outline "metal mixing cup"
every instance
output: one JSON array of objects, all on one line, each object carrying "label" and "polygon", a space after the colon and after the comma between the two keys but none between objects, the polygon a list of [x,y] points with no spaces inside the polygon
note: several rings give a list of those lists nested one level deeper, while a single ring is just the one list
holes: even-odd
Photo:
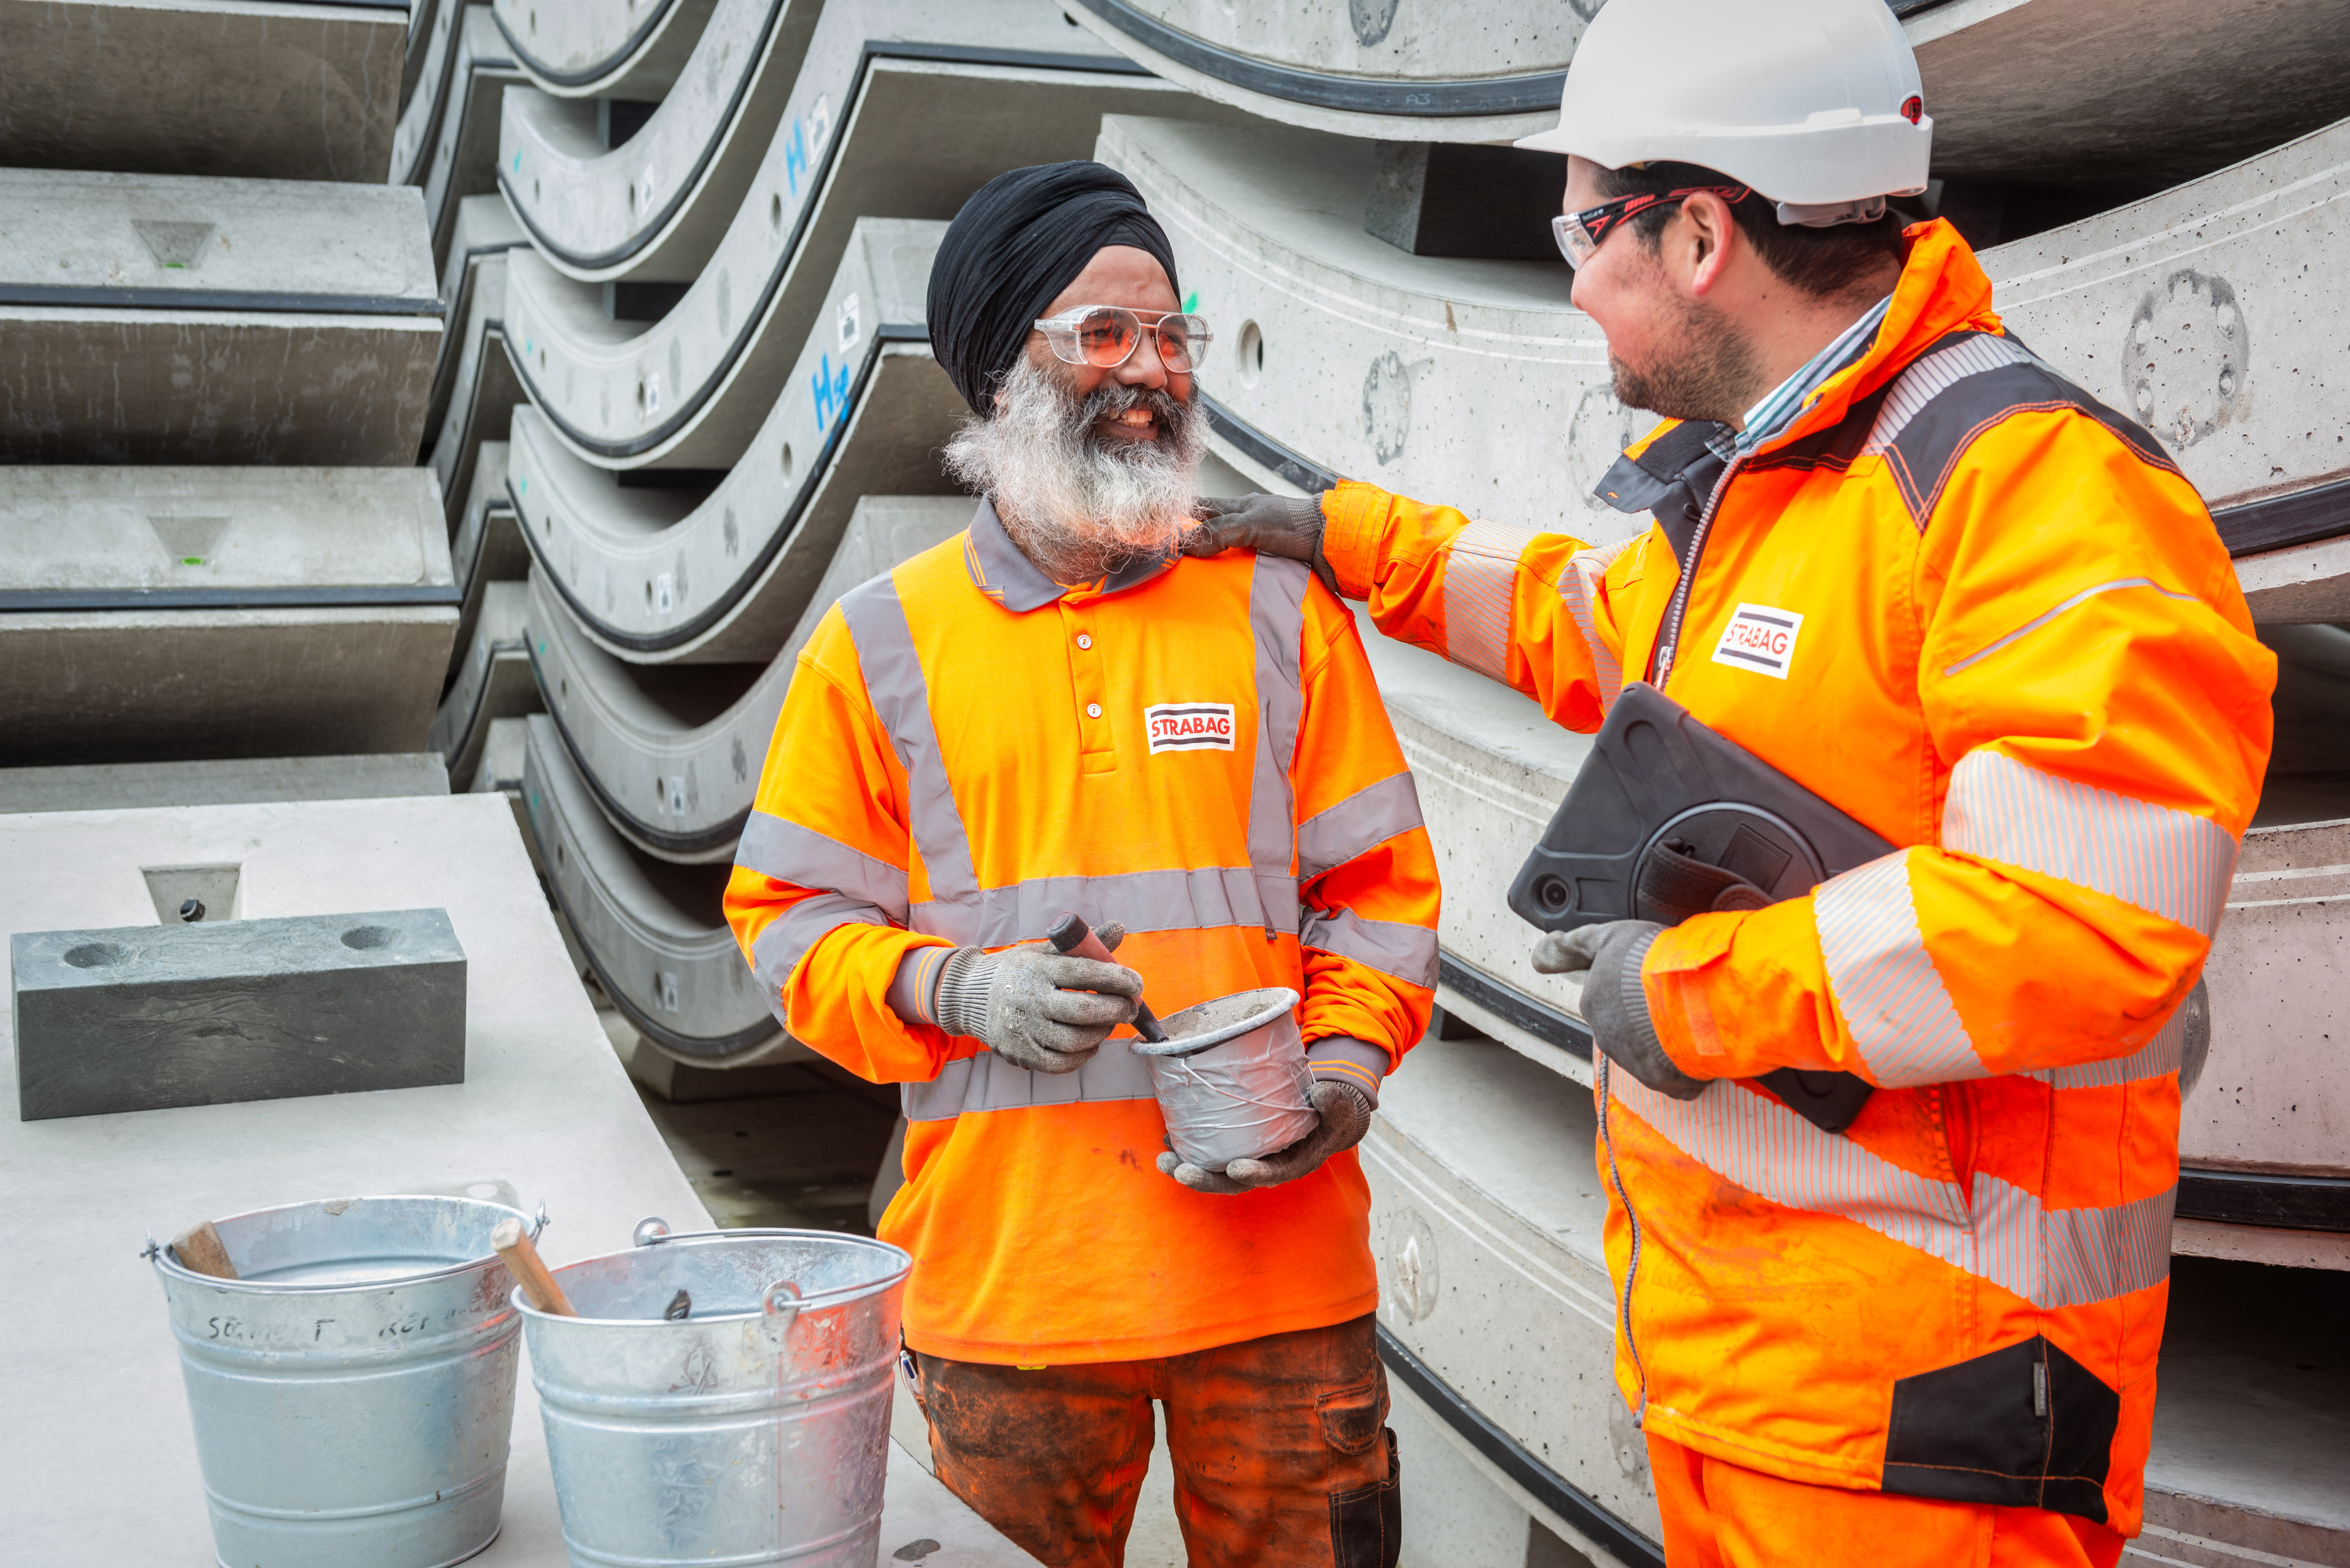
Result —
[{"label": "metal mixing cup", "polygon": [[912,1259],[895,1246],[847,1234],[785,1229],[668,1235],[648,1220],[637,1248],[553,1271],[578,1316],[546,1315],[515,1295],[523,1314],[567,1549],[574,1565],[799,1563],[806,1568],[874,1568],[878,1553],[902,1290]]},{"label": "metal mixing cup", "polygon": [[1220,1172],[1233,1159],[1260,1158],[1288,1147],[1313,1130],[1319,1119],[1306,1097],[1312,1083],[1295,1012],[1300,994],[1287,988],[1264,988],[1195,1005],[1161,1021],[1169,1039],[1161,1043],[1127,1042],[1149,1067],[1172,1147],[1187,1163]]},{"label": "metal mixing cup", "polygon": [[292,1205],[214,1221],[239,1279],[222,1279],[185,1270],[167,1247],[151,1251],[177,1338],[219,1561],[226,1568],[439,1568],[481,1552],[498,1533],[520,1346],[507,1274],[490,1245],[490,1232],[504,1219],[543,1225],[508,1206],[458,1197],[354,1198]]}]

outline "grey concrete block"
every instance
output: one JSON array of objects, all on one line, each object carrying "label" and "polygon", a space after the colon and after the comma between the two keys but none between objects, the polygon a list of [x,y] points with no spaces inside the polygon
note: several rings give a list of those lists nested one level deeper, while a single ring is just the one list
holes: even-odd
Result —
[{"label": "grey concrete block", "polygon": [[58,767],[0,768],[0,814],[343,799],[370,799],[451,794],[445,765],[440,756],[424,753],[380,754],[102,764]]},{"label": "grey concrete block", "polygon": [[464,1082],[466,961],[445,910],[428,909],[187,925],[22,932],[10,939],[20,1121]]}]

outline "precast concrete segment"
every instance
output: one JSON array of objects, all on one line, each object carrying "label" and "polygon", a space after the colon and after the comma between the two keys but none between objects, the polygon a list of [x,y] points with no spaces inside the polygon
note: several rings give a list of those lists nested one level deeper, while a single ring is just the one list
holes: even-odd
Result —
[{"label": "precast concrete segment", "polygon": [[2236,553],[2264,551],[2350,531],[2350,451],[2340,432],[2350,413],[2350,340],[2336,329],[2334,302],[2350,293],[2350,120],[2342,121],[2243,163],[2126,207],[1983,254],[2002,319],[2037,354],[2097,397],[2151,430],[2217,513],[2223,535]]},{"label": "precast concrete segment", "polygon": [[0,461],[18,462],[152,462],[402,464],[412,462],[442,327],[415,193],[355,184],[0,170],[0,316],[9,349],[0,371]]},{"label": "precast concrete segment", "polygon": [[459,328],[471,317],[473,297],[482,262],[529,243],[502,196],[493,193],[462,198],[449,250],[442,265],[440,292],[444,323],[448,326],[436,363],[425,429],[436,432],[445,416],[468,336]]},{"label": "precast concrete segment", "polygon": [[[608,319],[599,289],[563,276],[543,260],[516,261],[510,275],[509,335],[528,348],[523,369],[533,400],[581,455],[607,467],[723,467],[737,462],[812,328],[857,217],[872,213],[947,221],[978,186],[1011,166],[1087,156],[1102,113],[1148,109],[1174,114],[1228,114],[1115,60],[1064,54],[1045,64],[1010,63],[1047,57],[993,40],[969,44],[872,38],[868,10],[894,13],[898,7],[870,1],[827,9],[812,43],[785,117],[728,232],[680,302],[659,323],[623,328]],[[1018,17],[1051,15],[1040,0],[930,1],[916,10],[950,39],[1019,36]]]},{"label": "precast concrete segment", "polygon": [[934,456],[967,410],[932,359],[920,321],[931,260],[943,223],[870,218],[860,222],[843,254],[822,315],[792,374],[739,461],[705,499],[673,491],[623,486],[609,473],[580,460],[557,440],[541,409],[516,410],[509,457],[510,488],[530,547],[567,606],[598,644],[631,662],[759,662],[770,660],[797,621],[860,495],[952,491]]},{"label": "precast concrete segment", "polygon": [[[768,150],[804,59],[820,6],[808,0],[719,0],[684,69],[645,124],[619,147],[608,147],[598,130],[599,108],[591,100],[518,89],[504,96],[498,161],[498,179],[543,256],[567,275],[597,283],[611,278],[691,280],[733,220]],[[527,0],[511,6],[528,13]]]},{"label": "precast concrete segment", "polygon": [[[258,919],[442,907],[470,961],[463,1085],[26,1123],[0,1109],[0,1147],[23,1244],[39,1250],[40,1268],[0,1270],[0,1299],[10,1322],[50,1348],[20,1368],[0,1430],[0,1461],[10,1476],[9,1555],[27,1563],[123,1564],[213,1561],[204,1485],[182,1400],[178,1352],[139,1250],[144,1235],[169,1238],[194,1221],[291,1202],[362,1194],[447,1192],[550,1210],[540,1248],[556,1265],[625,1247],[636,1220],[657,1212],[681,1231],[711,1222],[645,1114],[567,961],[504,803],[490,798],[448,796],[20,815],[0,825],[0,932],[154,923],[141,866],[241,863],[245,918]],[[518,1390],[500,1540],[474,1562],[494,1568],[561,1568],[567,1560],[534,1391],[526,1376]],[[13,1029],[0,1009],[0,1078],[15,1076]]]},{"label": "precast concrete segment", "polygon": [[458,208],[464,197],[495,192],[499,105],[504,91],[525,81],[484,5],[467,5],[459,31],[445,105],[420,182],[430,219],[436,267],[451,251]]},{"label": "precast concrete segment", "polygon": [[426,460],[439,482],[452,533],[458,523],[463,500],[471,492],[482,443],[506,440],[513,409],[525,399],[501,323],[512,253],[494,253],[479,262],[465,321],[452,332],[457,340],[454,352],[443,357],[453,361],[449,395]]},{"label": "precast concrete segment", "polygon": [[829,565],[787,640],[768,665],[748,667],[752,683],[737,696],[725,678],[746,666],[669,670],[627,664],[593,645],[540,579],[533,585],[529,645],[541,691],[581,774],[613,826],[642,851],[679,862],[729,861],[757,791],[761,767],[802,646],[842,594],[968,526],[974,506],[967,496],[868,496],[860,499]]},{"label": "precast concrete segment", "polygon": [[2263,625],[2334,623],[2350,620],[2350,537],[2337,536],[2239,556],[2234,563],[2239,582],[2255,621]]},{"label": "precast concrete segment", "polygon": [[678,81],[721,0],[568,0],[562,5],[535,5],[528,0],[493,0],[496,19],[517,60],[537,88],[560,97],[646,101],[662,99]]},{"label": "precast concrete segment", "polygon": [[432,52],[430,46],[435,36],[436,24],[444,6],[443,0],[409,0],[405,47],[397,102],[403,113],[423,75],[424,66]]},{"label": "precast concrete segment", "polygon": [[548,717],[529,720],[523,799],[552,892],[586,952],[599,983],[645,1039],[665,1054],[699,1065],[747,1065],[782,1054],[788,1040],[723,920],[721,901],[731,867],[673,865],[639,854],[608,826]]},{"label": "precast concrete segment", "polygon": [[1623,447],[1655,422],[1615,400],[1603,335],[1569,304],[1571,273],[1563,264],[1416,257],[1362,232],[1373,162],[1367,144],[1307,131],[1114,117],[1104,120],[1097,156],[1133,178],[1173,243],[1188,304],[1209,319],[1218,336],[1196,379],[1215,404],[1257,432],[1335,472],[1460,506],[1479,517],[1604,542],[1630,535],[1644,521],[1610,511],[1590,493]]},{"label": "precast concrete segment", "polygon": [[430,18],[418,23],[421,44],[411,43],[409,60],[403,68],[403,93],[386,182],[394,185],[420,185],[423,182],[447,99],[466,5],[460,0],[432,0]]},{"label": "precast concrete segment", "polygon": [[434,716],[427,746],[445,760],[452,779],[471,780],[477,772],[491,722],[542,711],[525,642],[529,592],[524,581],[486,584],[469,642],[457,659],[448,689]]},{"label": "precast concrete segment", "polygon": [[463,1083],[464,1077],[466,958],[440,909],[20,932],[10,940],[18,1117],[26,1121]]},{"label": "precast concrete segment", "polygon": [[436,795],[451,794],[449,775],[439,755],[407,753],[0,769],[0,815],[43,812]]},{"label": "precast concrete segment", "polygon": [[527,576],[531,560],[506,489],[507,447],[506,442],[484,442],[470,495],[451,550],[452,566],[462,597],[455,646],[461,655],[468,648],[490,583],[521,581]]},{"label": "precast concrete segment", "polygon": [[289,3],[209,0],[161,5],[117,0],[60,5],[42,0],[0,0],[0,54],[8,79],[0,86],[0,166],[372,182],[383,181],[391,161],[408,18],[400,4]]}]

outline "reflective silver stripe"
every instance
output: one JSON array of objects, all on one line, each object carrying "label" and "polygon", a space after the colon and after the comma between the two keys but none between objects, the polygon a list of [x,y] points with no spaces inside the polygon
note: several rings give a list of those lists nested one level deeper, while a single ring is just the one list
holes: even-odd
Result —
[{"label": "reflective silver stripe", "polygon": [[1945,668],[1942,673],[1947,679],[2017,641],[2091,598],[2110,592],[2137,587],[2150,588],[2168,598],[2189,602],[2199,602],[2194,595],[2166,588],[2150,578],[2137,576],[2100,583],[2075,594],[2012,631],[2004,634],[1979,650]]},{"label": "reflective silver stripe", "polygon": [[884,926],[889,922],[884,911],[861,899],[828,892],[799,900],[769,924],[754,942],[752,967],[772,997],[780,992],[810,947],[833,929],[853,922]]},{"label": "reflective silver stripe", "polygon": [[840,607],[858,658],[869,701],[898,753],[908,778],[910,826],[934,898],[912,911],[912,929],[968,944],[976,940],[978,887],[969,843],[943,763],[928,705],[927,684],[892,575],[884,574],[843,596]]},{"label": "reflective silver stripe", "polygon": [[1814,917],[1832,993],[1873,1080],[1887,1087],[1932,1084],[1988,1075],[1922,938],[1908,876],[1908,851],[1904,849],[1831,878],[1814,891]]},{"label": "reflective silver stripe", "polygon": [[1555,587],[1590,652],[1603,712],[1609,709],[1621,692],[1622,678],[1620,660],[1600,638],[1595,610],[1600,583],[1614,560],[1638,540],[1637,536],[1603,548],[1582,550],[1570,556]]},{"label": "reflective silver stripe", "polygon": [[1424,826],[1414,779],[1408,769],[1374,783],[1301,824],[1297,830],[1299,881],[1307,881],[1352,860],[1400,834]]},{"label": "reflective silver stripe", "polygon": [[1950,1265],[1990,1281],[2044,1308],[2090,1303],[2141,1290],[2167,1277],[2173,1190],[2107,1208],[2047,1210],[2028,1192],[1978,1171],[1970,1204],[1956,1184],[1908,1172],[1849,1138],[1824,1131],[1763,1093],[1734,1082],[1716,1081],[1693,1101],[1671,1100],[1623,1074],[1608,1075],[1612,1097],[1697,1162],[1756,1196],[1790,1208],[1847,1219]]},{"label": "reflective silver stripe", "polygon": [[1953,772],[1940,834],[1943,848],[2056,877],[2101,892],[2210,937],[2222,915],[2238,852],[2237,838],[2212,820],[2052,774],[2000,753],[1980,748],[1962,756]]},{"label": "reflective silver stripe", "polygon": [[1329,911],[1307,909],[1300,939],[1302,945],[1356,961],[1405,982],[1432,989],[1438,981],[1439,942],[1436,931],[1409,923],[1367,919],[1347,909]]},{"label": "reflective silver stripe", "polygon": [[1303,715],[1301,660],[1305,595],[1311,578],[1308,567],[1301,563],[1259,554],[1254,562],[1251,593],[1251,617],[1255,652],[1254,684],[1258,714],[1258,739],[1248,822],[1248,845],[1267,933],[1297,931],[1298,911],[1294,858],[1295,837],[1294,796],[1289,777]]},{"label": "reflective silver stripe", "polygon": [[1475,520],[1461,530],[1447,545],[1443,584],[1447,658],[1497,680],[1505,680],[1514,590],[1519,557],[1536,536],[1532,531],[1504,524]]},{"label": "reflective silver stripe", "polygon": [[963,1114],[1052,1106],[1155,1098],[1145,1060],[1133,1054],[1125,1040],[1112,1039],[1074,1074],[1047,1075],[1019,1068],[989,1052],[947,1064],[931,1082],[901,1085],[901,1103],[909,1121],[949,1120]]},{"label": "reflective silver stripe", "polygon": [[[979,893],[976,912],[966,920],[973,934],[965,941],[990,948],[1041,938],[1062,912],[1076,911],[1092,924],[1120,920],[1129,932],[1203,929],[1232,926],[1263,927],[1266,917],[1258,877],[1251,868],[1211,867],[1198,870],[1149,871],[1099,877],[1041,877]],[[913,929],[928,929],[922,922],[930,904],[912,908]]]},{"label": "reflective silver stripe", "polygon": [[1891,447],[1908,423],[1935,397],[1965,378],[2033,360],[2033,357],[2011,339],[1986,336],[1971,337],[1914,361],[1899,376],[1880,410],[1862,450],[1862,455],[1879,455]]},{"label": "reflective silver stripe", "polygon": [[901,925],[908,918],[908,877],[906,871],[794,822],[755,809],[747,820],[736,850],[735,864],[792,885],[853,895],[886,912]]},{"label": "reflective silver stripe", "polygon": [[2180,1069],[2189,1022],[2189,1006],[2183,1002],[2158,1033],[2147,1045],[2126,1056],[2033,1072],[2029,1076],[2057,1088],[2105,1087],[2153,1080],[2176,1073]]}]

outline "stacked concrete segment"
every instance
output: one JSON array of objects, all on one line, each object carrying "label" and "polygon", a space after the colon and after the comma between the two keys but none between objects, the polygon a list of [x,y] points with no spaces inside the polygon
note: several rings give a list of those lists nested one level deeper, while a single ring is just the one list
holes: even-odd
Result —
[{"label": "stacked concrete segment", "polygon": [[409,182],[421,187],[428,214],[436,265],[449,254],[461,200],[495,190],[498,105],[504,91],[525,81],[486,5],[465,5],[459,16],[442,103],[421,168]]},{"label": "stacked concrete segment", "polygon": [[575,0],[560,5],[536,5],[529,0],[497,0],[493,9],[515,57],[536,87],[555,96],[632,101],[660,99],[681,75],[721,0]]}]

